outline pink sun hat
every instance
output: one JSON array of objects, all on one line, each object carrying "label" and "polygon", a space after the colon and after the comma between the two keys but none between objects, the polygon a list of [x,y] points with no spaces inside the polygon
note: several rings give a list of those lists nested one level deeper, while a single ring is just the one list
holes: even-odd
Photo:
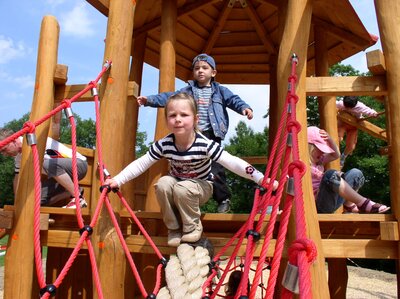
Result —
[{"label": "pink sun hat", "polygon": [[314,144],[321,152],[328,154],[333,153],[335,152],[321,136],[319,128],[315,126],[311,126],[307,128],[307,131],[308,143]]}]

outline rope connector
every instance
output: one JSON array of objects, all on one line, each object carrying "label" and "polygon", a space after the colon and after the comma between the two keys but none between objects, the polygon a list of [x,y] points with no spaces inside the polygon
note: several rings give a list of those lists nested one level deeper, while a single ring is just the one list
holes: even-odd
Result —
[{"label": "rope connector", "polygon": [[54,297],[56,294],[57,288],[56,286],[52,284],[49,284],[45,287],[41,289],[40,290],[40,297],[42,297],[45,293],[49,293],[51,297]]},{"label": "rope connector", "polygon": [[293,60],[291,61],[297,64],[298,64],[298,56],[294,53],[293,52],[291,59]]},{"label": "rope connector", "polygon": [[107,193],[108,193],[112,190],[110,185],[104,185],[100,186],[100,192],[102,193],[105,188],[107,189]]},{"label": "rope connector", "polygon": [[203,296],[202,299],[210,299],[210,297],[208,296]]},{"label": "rope connector", "polygon": [[243,295],[238,298],[240,299],[247,299],[250,297],[246,296]]},{"label": "rope connector", "polygon": [[287,267],[286,267],[282,282],[282,285],[288,290],[296,294],[299,294],[299,276],[298,267],[295,266],[289,263],[288,263]]},{"label": "rope connector", "polygon": [[286,189],[286,193],[292,196],[295,196],[294,185],[294,179],[293,177],[289,177],[287,181]]},{"label": "rope connector", "polygon": [[252,235],[255,242],[259,241],[261,236],[260,237],[260,233],[256,231],[252,230],[248,230],[246,233],[246,237],[249,237],[249,235]]},{"label": "rope connector", "polygon": [[[256,184],[255,189],[259,189],[260,191],[260,195],[264,195],[268,190],[267,188],[257,185]],[[277,190],[273,190],[271,193],[271,195],[275,196],[277,192],[275,191]]]},{"label": "rope connector", "polygon": [[64,109],[64,113],[67,119],[68,118],[69,118],[74,116],[72,111],[71,107],[68,107]]},{"label": "rope connector", "polygon": [[146,298],[147,299],[156,299],[156,295],[153,293],[149,294]]},{"label": "rope connector", "polygon": [[293,140],[292,133],[288,133],[287,138],[286,144],[290,147],[292,147],[293,143]]},{"label": "rope connector", "polygon": [[93,233],[93,229],[90,225],[86,225],[82,227],[79,231],[80,235],[81,235],[85,232],[89,233],[86,235],[89,236]]},{"label": "rope connector", "polygon": [[30,146],[37,144],[36,136],[37,135],[33,133],[30,133],[26,134],[27,145],[28,144]]},{"label": "rope connector", "polygon": [[93,97],[98,95],[98,91],[96,87],[93,87],[91,90],[91,94]]},{"label": "rope connector", "polygon": [[214,261],[210,261],[210,263],[208,263],[209,269],[210,274],[212,271],[212,270],[216,269],[216,267],[217,263]]},{"label": "rope connector", "polygon": [[166,268],[168,261],[165,257],[163,257],[161,258],[159,263],[164,267],[162,268]]},{"label": "rope connector", "polygon": [[108,60],[106,60],[103,66],[104,67],[107,69],[109,69],[110,65],[111,67],[111,62]]}]

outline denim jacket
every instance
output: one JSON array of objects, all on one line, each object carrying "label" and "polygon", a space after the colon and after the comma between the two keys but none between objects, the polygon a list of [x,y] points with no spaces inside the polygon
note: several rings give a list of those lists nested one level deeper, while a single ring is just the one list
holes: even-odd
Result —
[{"label": "denim jacket", "polygon": [[[229,125],[229,120],[227,108],[229,108],[241,115],[246,108],[252,108],[237,95],[233,94],[229,89],[221,85],[217,82],[213,81],[211,84],[212,91],[211,100],[208,111],[210,121],[215,136],[223,139],[227,133]],[[175,92],[166,92],[155,95],[147,96],[146,106],[157,107],[164,107],[167,100],[172,95],[183,92],[194,96],[193,87],[198,84],[196,81],[190,80],[187,86]]]}]

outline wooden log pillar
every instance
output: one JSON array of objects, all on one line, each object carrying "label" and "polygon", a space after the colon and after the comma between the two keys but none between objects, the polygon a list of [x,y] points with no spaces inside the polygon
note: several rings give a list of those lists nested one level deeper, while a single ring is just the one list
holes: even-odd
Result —
[{"label": "wooden log pillar", "polygon": [[[270,96],[269,119],[269,150],[271,149],[276,136],[282,111],[285,101],[279,99],[277,76],[277,66],[278,56],[272,53],[269,60],[270,66]],[[287,0],[283,0],[278,3],[278,28],[279,44],[280,44],[282,37],[284,29],[286,17],[287,9]]]},{"label": "wooden log pillar", "polygon": [[[124,165],[127,165],[136,159],[136,141],[138,126],[138,113],[139,107],[136,99],[141,90],[143,66],[144,60],[146,41],[146,34],[141,34],[133,39],[131,53],[132,58],[131,63],[129,77],[129,81],[138,85],[137,94],[128,97],[126,113],[126,131],[128,135],[126,136],[124,160],[125,159]],[[134,192],[135,190],[134,181],[130,181],[123,187],[123,192],[128,203],[136,210],[143,210],[143,203],[139,203],[136,201]]]},{"label": "wooden log pillar", "polygon": [[[128,97],[127,93],[128,87],[129,66],[131,50],[135,5],[133,1],[115,0],[109,2],[109,10],[104,60],[112,60],[112,66],[109,72],[103,75],[100,93],[101,103],[100,111],[101,117],[101,131],[103,159],[107,168],[111,174],[116,175],[125,165],[124,148],[127,138],[133,134],[127,131],[127,122],[131,122],[131,119],[126,119],[126,112],[128,105]],[[125,294],[124,284],[126,272],[131,275],[125,255],[107,210],[103,207],[98,223],[94,228],[92,239],[95,251],[100,280],[104,298],[127,298],[131,294]],[[99,186],[98,175],[94,171],[92,185],[92,203],[90,207],[92,215],[94,213],[99,196]],[[121,208],[120,199],[113,193],[108,193],[118,222]],[[94,298],[98,298],[98,294],[94,290]]]},{"label": "wooden log pillar", "polygon": [[[162,0],[161,30],[160,47],[160,63],[159,86],[159,92],[175,91],[175,85],[176,51],[175,53],[176,41],[177,7],[177,0]],[[168,166],[167,161],[163,159],[151,167],[149,171],[149,182],[146,203],[146,211],[160,211],[155,195],[154,185],[162,175],[166,174]],[[168,130],[166,126],[166,122],[164,114],[164,108],[158,108],[155,135],[155,140],[158,140],[168,134]]]},{"label": "wooden log pillar", "polygon": [[[297,119],[303,128],[299,133],[299,143],[300,159],[306,163],[309,161],[307,137],[306,92],[306,75],[307,53],[312,11],[312,0],[289,0],[285,25],[279,52],[277,68],[278,91],[280,103],[284,102],[287,94],[288,78],[291,70],[290,63],[291,57],[294,52],[299,56],[299,61],[297,68],[298,82],[296,92],[299,98],[296,109]],[[306,228],[307,237],[315,242],[318,252],[317,260],[311,265],[310,269],[312,288],[312,294],[313,298],[329,298],[329,293],[325,270],[325,264],[319,227],[316,211],[315,202],[312,190],[311,179],[308,167],[302,181],[302,186],[304,201]],[[293,238],[293,234],[296,230],[295,224],[292,220],[288,229],[291,234],[288,239],[289,247]]]},{"label": "wooden log pillar", "polygon": [[268,148],[268,152],[270,153],[275,140],[279,122],[281,110],[278,111],[278,101],[277,78],[277,55],[271,54],[269,59],[270,70],[270,74],[269,105],[269,133]]},{"label": "wooden log pillar", "polygon": [[[327,259],[329,272],[328,277],[328,281],[330,294],[330,298],[346,298],[346,293],[348,278],[348,273],[346,259]],[[320,118],[320,128],[326,130],[339,147],[339,143],[337,127],[336,97],[332,96],[322,96],[318,98],[318,107]],[[328,52],[326,36],[326,32],[321,27],[315,26],[314,28],[315,44],[316,51],[315,52],[315,68],[316,76],[328,76],[329,74]],[[327,169],[335,169],[340,170],[340,164],[339,159],[337,159],[327,164]]]},{"label": "wooden log pillar", "polygon": [[[15,200],[15,212],[14,219],[15,223],[10,233],[5,260],[5,277],[4,298],[14,299],[15,298],[35,298],[39,297],[39,287],[37,283],[34,261],[33,229],[34,217],[34,175],[33,158],[30,147],[26,144],[26,140],[24,136],[21,166],[19,177],[19,183]],[[57,63],[59,32],[59,26],[55,17],[51,16],[45,16],[42,21],[40,35],[38,50],[35,87],[31,112],[30,117],[30,121],[36,121],[52,110],[54,101],[54,88],[53,79]],[[49,119],[36,129],[37,145],[41,165],[43,161],[43,155],[50,125]]]},{"label": "wooden log pillar", "polygon": [[[374,0],[377,18],[386,67],[386,81],[388,93],[387,97],[389,106],[390,132],[389,156],[390,178],[390,184],[391,204],[392,212],[398,221],[400,218],[400,186],[399,182],[400,176],[400,126],[399,128],[400,117],[400,31],[398,23],[400,12],[400,2],[396,0]],[[398,297],[400,297],[400,264],[396,262],[398,283],[397,287],[398,293]]]}]

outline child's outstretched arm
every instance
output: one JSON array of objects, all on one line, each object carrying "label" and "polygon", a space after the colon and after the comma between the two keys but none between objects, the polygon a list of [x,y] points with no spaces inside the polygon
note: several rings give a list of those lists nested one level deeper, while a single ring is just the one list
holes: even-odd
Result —
[{"label": "child's outstretched arm", "polygon": [[[264,175],[253,166],[245,161],[237,157],[232,155],[224,150],[217,161],[219,163],[226,168],[231,171],[238,175],[253,181],[261,186],[264,179]],[[278,187],[278,182],[274,181],[272,186],[275,191]],[[269,185],[270,182],[269,177],[266,181]]]},{"label": "child's outstretched arm", "polygon": [[147,152],[145,155],[137,159],[132,162],[126,167],[116,176],[105,181],[105,185],[110,185],[111,188],[117,188],[129,181],[135,178],[145,172],[150,166],[154,164],[157,160],[155,159]]}]

